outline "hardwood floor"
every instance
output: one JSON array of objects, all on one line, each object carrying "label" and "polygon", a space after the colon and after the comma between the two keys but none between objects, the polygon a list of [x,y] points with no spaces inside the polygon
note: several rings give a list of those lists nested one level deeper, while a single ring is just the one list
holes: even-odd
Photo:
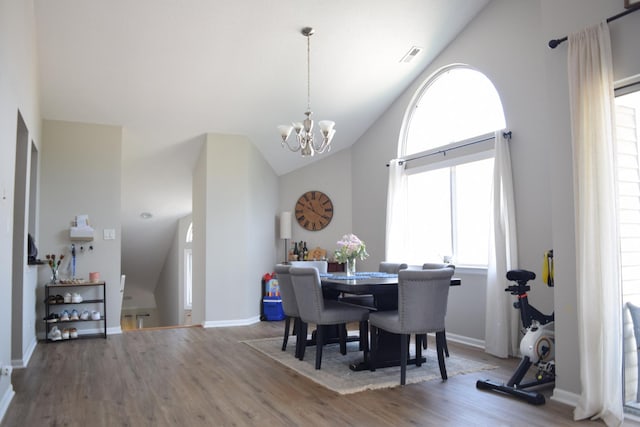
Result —
[{"label": "hardwood floor", "polygon": [[82,340],[38,345],[27,368],[13,370],[13,383],[16,394],[0,426],[79,426],[88,427],[111,426],[442,426],[546,426],[605,425],[599,422],[573,422],[572,408],[549,400],[542,406],[533,406],[506,396],[477,390],[474,381],[485,377],[506,380],[511,374],[518,360],[502,361],[475,349],[449,343],[450,351],[465,357],[480,359],[501,367],[488,372],[455,376],[444,382],[436,381],[342,396],[324,388],[256,352],[239,341],[281,335],[284,322],[263,322],[245,327],[203,329],[199,327],[135,331],[102,339]]}]

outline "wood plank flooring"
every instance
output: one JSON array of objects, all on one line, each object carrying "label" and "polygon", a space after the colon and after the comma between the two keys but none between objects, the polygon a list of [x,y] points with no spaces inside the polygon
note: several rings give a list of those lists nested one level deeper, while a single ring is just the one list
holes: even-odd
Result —
[{"label": "wood plank flooring", "polygon": [[258,353],[239,341],[248,339],[281,336],[284,322],[262,322],[253,326],[203,329],[199,327],[135,331],[102,339],[82,340],[38,345],[27,368],[14,370],[12,378],[16,394],[0,426],[81,426],[85,427],[116,426],[414,426],[552,426],[605,425],[599,422],[573,422],[572,408],[549,400],[542,406],[533,406],[512,398],[475,389],[475,380],[486,377],[505,381],[511,374],[518,360],[505,361],[491,357],[476,349],[449,342],[450,352],[501,366],[489,372],[454,376],[445,382],[434,381],[383,390],[369,391],[343,396],[322,387]]}]

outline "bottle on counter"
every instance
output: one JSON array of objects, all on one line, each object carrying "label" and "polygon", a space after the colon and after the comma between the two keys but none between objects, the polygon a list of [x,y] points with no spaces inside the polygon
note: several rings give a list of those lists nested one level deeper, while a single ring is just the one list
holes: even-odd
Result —
[{"label": "bottle on counter", "polygon": [[306,261],[308,260],[309,253],[306,242],[307,241],[303,242],[303,260]]},{"label": "bottle on counter", "polygon": [[296,242],[294,242],[294,248],[293,253],[295,260],[298,260],[299,258],[299,254],[298,243]]}]

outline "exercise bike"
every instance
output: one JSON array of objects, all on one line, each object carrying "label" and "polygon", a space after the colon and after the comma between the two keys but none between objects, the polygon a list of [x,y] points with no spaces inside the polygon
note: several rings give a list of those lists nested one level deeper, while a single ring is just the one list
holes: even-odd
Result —
[{"label": "exercise bike", "polygon": [[[506,288],[505,291],[517,296],[518,300],[512,305],[519,310],[525,334],[520,343],[520,351],[522,355],[522,359],[514,373],[507,383],[500,383],[490,380],[478,380],[475,386],[479,389],[497,391],[515,396],[535,405],[541,405],[545,403],[545,397],[537,391],[527,389],[544,385],[552,385],[555,381],[554,342],[554,312],[550,315],[544,315],[528,303],[527,293],[530,289],[528,281],[535,279],[535,273],[525,270],[512,270],[507,272],[506,278],[517,283]],[[535,380],[524,383],[522,381],[532,365],[537,368]],[[545,278],[548,286],[553,286],[553,277],[545,273]],[[552,250],[546,255],[552,257]]]}]

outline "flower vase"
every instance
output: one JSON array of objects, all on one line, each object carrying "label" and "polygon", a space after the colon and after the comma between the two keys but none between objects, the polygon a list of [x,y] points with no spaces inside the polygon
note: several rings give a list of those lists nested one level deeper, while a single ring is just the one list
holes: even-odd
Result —
[{"label": "flower vase", "polygon": [[51,271],[52,271],[51,278],[51,284],[55,284],[58,283],[58,270],[57,268],[55,269],[52,268]]},{"label": "flower vase", "polygon": [[351,258],[346,260],[346,266],[345,270],[347,276],[355,276],[356,274],[356,260],[355,258]]}]

